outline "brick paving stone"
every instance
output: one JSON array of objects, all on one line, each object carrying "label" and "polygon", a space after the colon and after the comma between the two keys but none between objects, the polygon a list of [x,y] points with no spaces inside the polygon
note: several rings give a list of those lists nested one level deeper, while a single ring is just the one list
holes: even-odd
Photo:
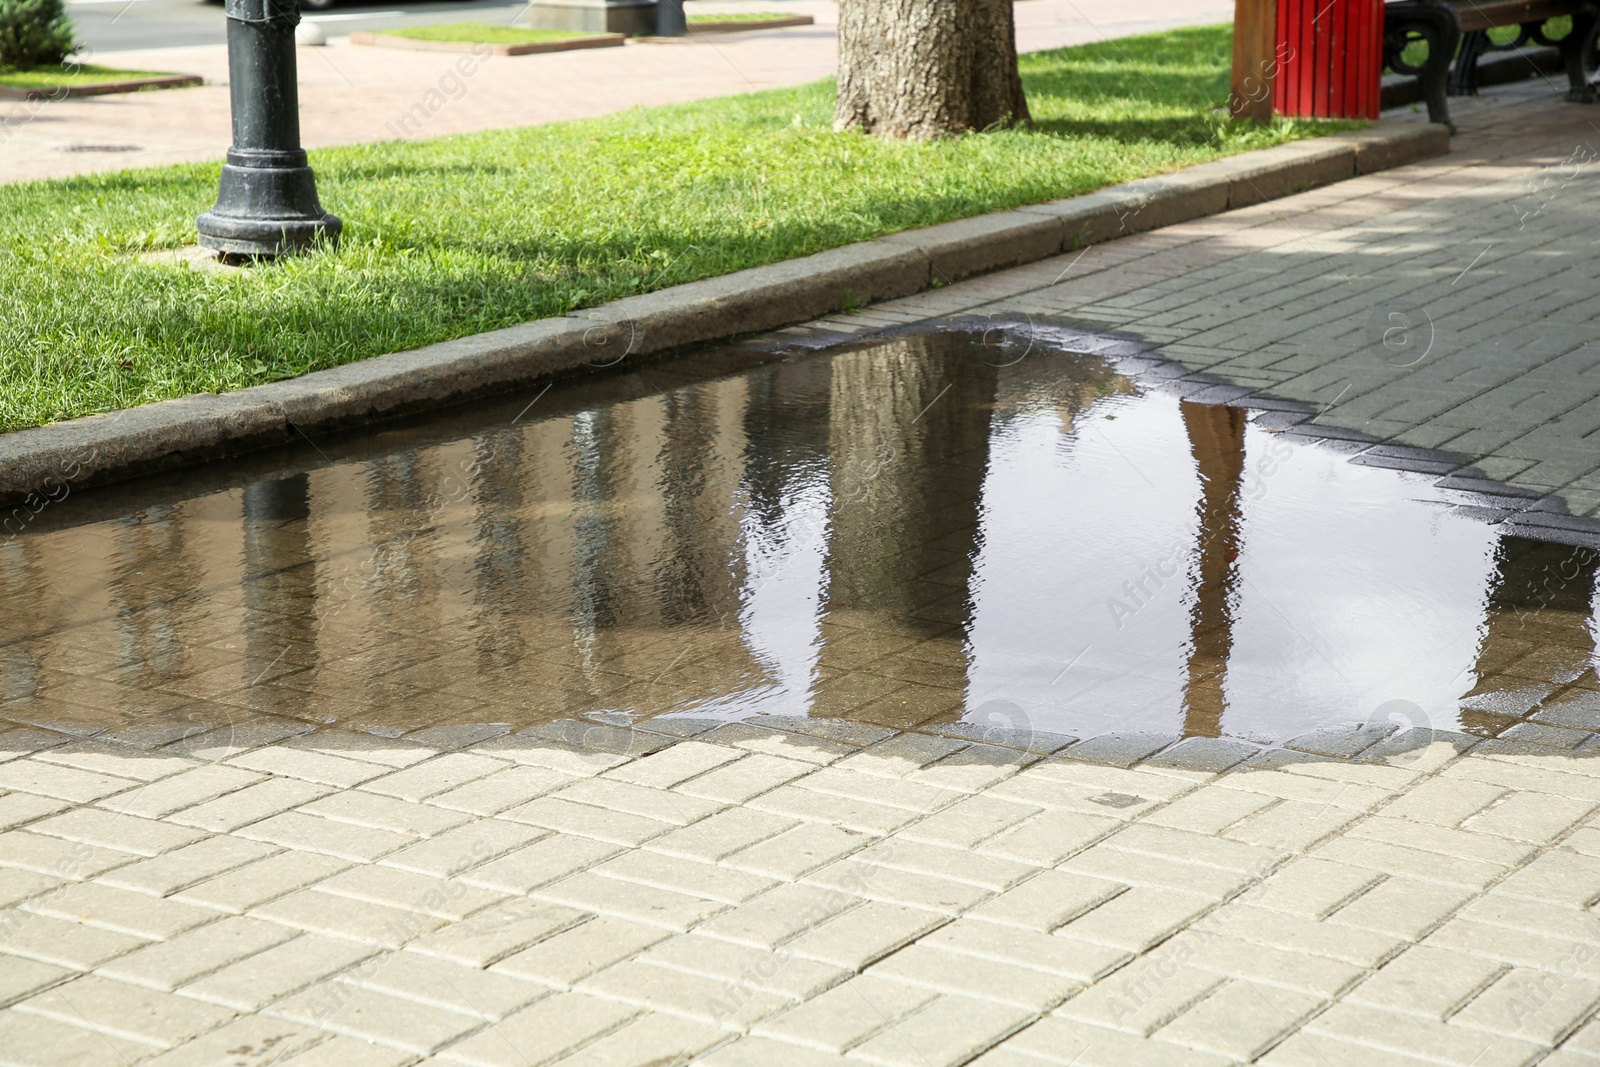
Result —
[{"label": "brick paving stone", "polygon": [[147,939],[128,934],[85,925],[31,912],[7,909],[0,912],[0,952],[73,969],[85,971],[147,943]]},{"label": "brick paving stone", "polygon": [[64,1063],[77,1067],[124,1067],[137,1058],[147,1057],[155,1050],[154,1046],[112,1034],[99,1033],[81,1025],[71,1025],[51,1018],[0,1009],[0,1055],[7,1067],[61,1067]]},{"label": "brick paving stone", "polygon": [[484,816],[497,814],[568,785],[574,780],[573,776],[535,767],[513,767],[427,797],[434,805]]},{"label": "brick paving stone", "polygon": [[1439,1023],[1426,1022],[1415,1017],[1357,1004],[1338,1004],[1318,1016],[1307,1025],[1308,1031],[1394,1052],[1453,1063],[1478,1064],[1488,1067],[1520,1067],[1539,1051],[1539,1046],[1532,1042]]},{"label": "brick paving stone", "polygon": [[818,925],[807,933],[789,942],[784,948],[804,958],[817,960],[848,969],[861,970],[871,963],[949,921],[947,916],[911,907],[869,901]]},{"label": "brick paving stone", "polygon": [[427,1054],[481,1027],[483,1022],[481,1018],[342,983],[336,983],[301,992],[275,1003],[270,1010],[273,1015],[367,1041],[399,1048],[413,1053]]},{"label": "brick paving stone", "polygon": [[336,1036],[331,1039],[281,1061],[287,1067],[405,1067],[416,1062],[415,1055],[407,1051],[374,1045],[351,1038]]},{"label": "brick paving stone", "polygon": [[1232,1061],[1216,1054],[1174,1045],[1158,1040],[1145,1040],[1114,1030],[1052,1015],[1040,1020],[1006,1042],[1000,1049],[1026,1052],[1030,1063],[1073,1064],[1083,1067],[1219,1067]]},{"label": "brick paving stone", "polygon": [[37,834],[25,829],[0,833],[0,867],[20,869],[59,879],[85,879],[136,861],[142,857],[137,853]]},{"label": "brick paving stone", "polygon": [[1221,975],[1187,966],[1172,956],[1160,953],[1144,956],[1066,1002],[1055,1013],[1061,1017],[1141,1036],[1147,1036],[1230,980]]},{"label": "brick paving stone", "polygon": [[612,844],[635,847],[681,826],[681,821],[667,821],[551,797],[542,797],[502,813],[503,818]]},{"label": "brick paving stone", "polygon": [[0,969],[0,1007],[4,1007],[37,991],[74,976],[72,971],[15,956],[6,956]]},{"label": "brick paving stone", "polygon": [[342,975],[340,980],[426,1004],[488,1020],[498,1020],[548,994],[551,988],[542,983],[491,972],[409,952],[398,952],[372,958]]},{"label": "brick paving stone", "polygon": [[1136,885],[1084,915],[1059,928],[1059,933],[1073,938],[1132,951],[1144,951],[1184,927],[1215,906],[1208,898]]},{"label": "brick paving stone", "polygon": [[640,955],[641,961],[785,996],[797,1001],[812,997],[849,976],[840,968],[780,952],[774,953],[692,933],[663,941]]},{"label": "brick paving stone", "polygon": [[684,858],[714,863],[740,850],[769,839],[797,825],[796,820],[737,806],[714,814],[681,829],[672,831],[647,843],[646,849]]},{"label": "brick paving stone", "polygon": [[530,1063],[543,1063],[619,1026],[639,1014],[639,1009],[615,1001],[576,992],[558,994],[538,1002],[442,1052],[438,1058],[447,1062],[467,1064],[471,1067],[523,1067]]},{"label": "brick paving stone", "polygon": [[[582,837],[548,833],[542,839],[470,869],[458,877],[464,883],[502,892],[521,894],[584,870],[623,851],[622,847]],[[386,858],[385,862],[401,865],[412,851],[407,849]]]},{"label": "brick paving stone", "polygon": [[993,895],[992,891],[972,884],[920,873],[895,869],[851,858],[806,875],[805,883],[888,903],[900,903],[952,915],[963,913]]},{"label": "brick paving stone", "polygon": [[1025,1024],[1030,1018],[1024,1010],[1000,1007],[993,1003],[954,996],[942,996],[852,1049],[852,1058],[893,1067],[954,1067],[1001,1040]]},{"label": "brick paving stone", "polygon": [[152,856],[204,839],[205,833],[190,828],[174,826],[157,821],[88,808],[79,808],[72,811],[42,819],[30,824],[30,831],[102,847]]},{"label": "brick paving stone", "polygon": [[388,855],[380,861],[382,865],[442,878],[455,876],[473,870],[482,864],[547,836],[547,831],[501,820],[479,818]]},{"label": "brick paving stone", "polygon": [[25,824],[48,815],[57,813],[70,807],[70,802],[22,793],[8,793],[0,796],[0,830],[8,830]]},{"label": "brick paving stone", "polygon": [[282,997],[298,991],[376,954],[379,947],[311,934],[305,934],[215,971],[181,987],[181,994],[242,1011],[254,1011]]},{"label": "brick paving stone", "polygon": [[1175,1044],[1214,1052],[1248,1062],[1297,1027],[1325,1003],[1320,999],[1273,986],[1235,980],[1214,991],[1197,1005],[1155,1033],[1158,1038]]},{"label": "brick paving stone", "polygon": [[859,851],[872,841],[873,837],[865,833],[836,827],[808,823],[795,826],[773,837],[727,856],[723,861],[728,866],[782,880],[798,879],[815,870]]},{"label": "brick paving stone", "polygon": [[231,916],[177,935],[168,940],[139,948],[100,966],[96,972],[126,982],[170,991],[205,974],[292,939],[299,932],[276,923],[245,917]]},{"label": "brick paving stone", "polygon": [[874,965],[867,973],[947,993],[1014,1006],[1037,1014],[1047,1011],[1082,987],[1075,980],[1002,960],[988,959],[946,951],[933,945],[919,943],[907,947]]},{"label": "brick paving stone", "polygon": [[1271,878],[1250,889],[1240,898],[1242,902],[1275,910],[1286,911],[1312,918],[1322,918],[1334,909],[1377,883],[1384,875],[1367,868],[1339,864],[1316,858],[1307,857],[1295,860],[1275,872]]},{"label": "brick paving stone", "polygon": [[449,920],[458,920],[504,900],[504,894],[429,875],[374,866],[361,866],[344,872],[324,881],[316,887],[317,891],[387,906],[421,912]]},{"label": "brick paving stone", "polygon": [[378,946],[396,948],[449,924],[448,918],[422,911],[388,906],[367,900],[346,898],[314,887],[288,894],[253,909],[250,915],[293,928]]},{"label": "brick paving stone", "polygon": [[202,880],[239,868],[278,852],[274,846],[229,836],[210,836],[160,855],[111,869],[98,879],[107,884],[163,897]]},{"label": "brick paving stone", "polygon": [[246,1015],[144,1062],[155,1067],[270,1067],[325,1038],[322,1032],[283,1020],[260,1015]]},{"label": "brick paving stone", "polygon": [[258,784],[195,805],[172,814],[167,818],[181,825],[197,827],[214,832],[232,831],[283,812],[326,795],[332,791],[330,787],[283,778],[272,778]]},{"label": "brick paving stone", "polygon": [[748,872],[672,855],[658,854],[643,850],[632,850],[590,868],[596,873],[613,878],[732,904],[738,904],[769,889],[775,884],[772,880]]},{"label": "brick paving stone", "polygon": [[232,1011],[202,1002],[87,974],[40,993],[13,1006],[16,1012],[42,1016],[70,1025],[85,1026],[100,1034],[136,1041],[160,1048],[171,1048],[200,1033],[222,1024],[232,1017]]},{"label": "brick paving stone", "polygon": [[26,910],[153,940],[165,940],[194,927],[210,922],[221,916],[216,910],[167,899],[153,898],[148,895],[95,882],[85,882],[66,885],[55,891],[26,902],[22,907]]},{"label": "brick paving stone", "polygon": [[790,1000],[786,997],[639,961],[630,961],[611,967],[579,983],[576,989],[642,1007],[686,1017],[716,1026],[742,1030],[788,1006]]},{"label": "brick paving stone", "polygon": [[31,793],[62,800],[84,803],[100,799],[138,787],[139,783],[133,780],[53,765],[30,758],[23,758],[0,764],[0,789]]},{"label": "brick paving stone", "polygon": [[351,866],[350,862],[318,854],[291,850],[282,852],[223,874],[201,881],[174,895],[176,899],[235,913],[239,913],[317,882]]},{"label": "brick paving stone", "polygon": [[371,795],[358,790],[349,790],[315,800],[298,808],[301,812],[355,825],[415,836],[434,836],[471,821],[469,814],[389,797]]},{"label": "brick paving stone", "polygon": [[595,973],[674,935],[661,927],[612,916],[601,915],[549,937],[492,965],[494,972],[535,981],[559,988],[569,988]]},{"label": "brick paving stone", "polygon": [[411,942],[410,950],[469,966],[485,967],[537,941],[575,925],[587,917],[585,913],[572,908],[533,900],[511,900],[449,925]]}]

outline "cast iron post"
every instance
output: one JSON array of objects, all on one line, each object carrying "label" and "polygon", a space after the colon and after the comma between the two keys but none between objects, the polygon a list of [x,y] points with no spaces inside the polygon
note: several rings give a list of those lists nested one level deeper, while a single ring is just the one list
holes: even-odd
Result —
[{"label": "cast iron post", "polygon": [[687,30],[683,0],[657,0],[657,22],[656,35],[664,37],[686,36]]},{"label": "cast iron post", "polygon": [[300,21],[298,0],[225,0],[233,139],[222,174],[216,206],[196,220],[200,243],[225,255],[268,257],[300,251],[319,240],[336,241],[342,226],[340,220],[324,211],[317,199],[313,174],[300,143],[294,28]]}]

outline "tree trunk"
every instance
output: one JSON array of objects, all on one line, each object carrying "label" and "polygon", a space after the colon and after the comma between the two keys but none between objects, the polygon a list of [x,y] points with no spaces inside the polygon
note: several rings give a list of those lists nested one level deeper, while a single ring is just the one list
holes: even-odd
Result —
[{"label": "tree trunk", "polygon": [[840,0],[840,46],[836,128],[856,128],[885,137],[924,141],[992,127],[1025,124],[1031,120],[1017,68],[1012,0]]}]

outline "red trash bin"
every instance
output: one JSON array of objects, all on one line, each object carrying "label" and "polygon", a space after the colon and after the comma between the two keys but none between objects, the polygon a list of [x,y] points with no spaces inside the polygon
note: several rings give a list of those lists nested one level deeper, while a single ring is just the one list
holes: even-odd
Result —
[{"label": "red trash bin", "polygon": [[1382,32],[1383,0],[1278,0],[1278,41],[1282,58],[1274,84],[1274,109],[1281,114],[1293,117],[1377,119],[1378,115],[1382,64]]}]

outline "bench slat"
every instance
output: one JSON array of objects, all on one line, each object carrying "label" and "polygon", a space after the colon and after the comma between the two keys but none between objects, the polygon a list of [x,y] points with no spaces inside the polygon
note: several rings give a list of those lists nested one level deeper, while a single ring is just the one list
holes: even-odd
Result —
[{"label": "bench slat", "polygon": [[1459,27],[1464,32],[1517,25],[1575,13],[1589,5],[1568,0],[1491,0],[1475,3],[1470,0],[1452,0],[1450,5],[1455,11]]}]

